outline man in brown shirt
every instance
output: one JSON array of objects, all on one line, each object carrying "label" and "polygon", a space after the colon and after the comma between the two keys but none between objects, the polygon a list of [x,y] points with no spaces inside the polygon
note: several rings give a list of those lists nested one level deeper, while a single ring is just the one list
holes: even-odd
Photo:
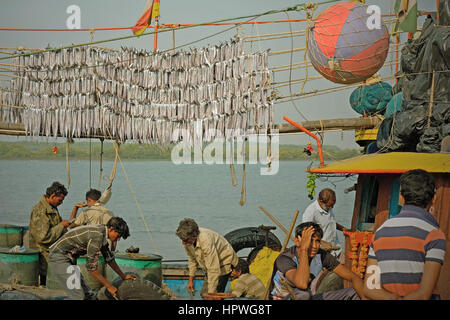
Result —
[{"label": "man in brown shirt", "polygon": [[64,185],[58,182],[54,182],[50,187],[46,189],[46,194],[42,196],[40,200],[33,208],[31,213],[29,229],[30,233],[30,247],[38,248],[40,250],[39,261],[39,275],[40,285],[45,285],[49,258],[49,247],[61,237],[66,231],[70,221],[63,220],[59,214],[57,207],[62,204],[64,199],[68,192]]}]

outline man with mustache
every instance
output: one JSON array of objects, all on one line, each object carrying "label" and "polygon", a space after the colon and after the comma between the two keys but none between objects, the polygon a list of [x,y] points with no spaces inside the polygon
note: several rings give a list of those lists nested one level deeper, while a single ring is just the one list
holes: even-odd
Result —
[{"label": "man with mustache", "polygon": [[29,227],[30,237],[30,247],[39,249],[40,253],[39,258],[39,281],[40,285],[46,285],[46,280],[49,258],[49,247],[54,243],[66,232],[70,222],[66,220],[62,220],[57,207],[63,203],[64,199],[68,192],[64,185],[58,182],[54,182],[51,186],[46,189],[46,194],[42,195],[41,199],[33,208],[31,214]]}]

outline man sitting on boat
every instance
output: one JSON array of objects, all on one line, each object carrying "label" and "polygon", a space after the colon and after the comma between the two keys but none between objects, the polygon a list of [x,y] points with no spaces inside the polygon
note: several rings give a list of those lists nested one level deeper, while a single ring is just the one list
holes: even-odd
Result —
[{"label": "man sitting on boat", "polygon": [[[111,186],[108,186],[103,193],[96,189],[91,189],[85,194],[86,202],[79,203],[74,206],[72,213],[69,220],[73,222],[69,226],[69,228],[74,228],[81,225],[94,224],[101,224],[106,225],[109,220],[114,216],[113,212],[105,207],[104,206],[109,200],[112,194],[111,190]],[[87,207],[89,208],[85,210],[75,219],[77,212],[78,208]],[[116,242],[110,242],[108,239],[108,243],[110,244],[111,251],[115,251],[117,244]]]},{"label": "man sitting on boat", "polygon": [[197,224],[193,219],[185,218],[179,224],[176,234],[181,240],[188,256],[189,274],[189,278],[187,288],[189,292],[194,292],[193,281],[198,264],[206,273],[206,278],[203,284],[202,291],[202,295],[206,293],[224,292],[230,275],[232,270],[232,266],[236,266],[238,262],[238,256],[228,241],[221,235],[214,231],[204,228],[199,228]]},{"label": "man sitting on boat", "polygon": [[[292,298],[296,300],[357,300],[364,298],[363,291],[363,283],[360,278],[328,252],[320,248],[320,243],[322,238],[323,232],[321,228],[318,224],[311,222],[302,223],[296,227],[296,232],[295,245],[287,249],[277,257],[275,261],[269,291],[269,298],[276,300],[282,300]],[[353,288],[349,288],[312,295],[311,282],[319,273],[323,267],[335,273],[342,278],[352,282]]]},{"label": "man sitting on boat", "polygon": [[237,279],[233,289],[231,292],[221,293],[211,293],[206,295],[208,299],[220,300],[226,298],[237,298],[241,297],[246,298],[263,300],[265,292],[265,287],[261,280],[253,274],[251,274],[249,269],[249,265],[247,261],[241,258],[240,257],[238,263],[236,267],[232,267],[232,276]]},{"label": "man sitting on boat", "polygon": [[86,267],[92,276],[105,286],[108,291],[115,297],[117,294],[117,288],[115,287],[102,276],[98,269],[99,254],[102,254],[107,264],[123,279],[136,279],[135,275],[125,275],[115,261],[114,255],[109,248],[108,239],[112,242],[117,242],[122,238],[126,239],[129,235],[129,227],[122,218],[114,217],[108,221],[107,225],[87,225],[78,227],[69,231],[50,247],[50,265],[53,272],[63,288],[65,288],[69,299],[78,300],[86,299],[89,295],[89,289],[86,285],[78,267],[76,265],[78,257],[86,254]]},{"label": "man sitting on boat", "polygon": [[369,299],[411,299],[415,300],[440,299],[437,289],[437,285],[446,250],[446,239],[444,234],[439,228],[439,224],[429,211],[436,198],[435,182],[433,176],[424,170],[418,169],[403,173],[400,177],[400,200],[404,205],[398,215],[385,221],[375,232],[374,239],[369,251],[368,261],[364,291]]},{"label": "man sitting on boat", "polygon": [[[336,202],[336,194],[332,189],[326,188],[321,190],[317,200],[310,204],[303,213],[302,222],[313,222],[318,224],[323,231],[322,248],[331,248],[338,245],[337,233],[336,230],[345,231],[350,231],[338,223],[337,224],[333,208]],[[340,254],[341,250],[339,249],[333,253],[337,258]]]},{"label": "man sitting on boat", "polygon": [[[103,193],[96,189],[91,189],[87,191],[85,197],[87,202],[82,202],[75,205],[69,220],[75,219],[69,228],[73,228],[77,226],[88,224],[102,224],[106,225],[109,220],[114,216],[113,212],[105,207],[104,206],[111,197],[111,188],[107,187]],[[78,217],[76,217],[78,208],[87,207],[85,206],[89,207],[81,213]]]},{"label": "man sitting on boat", "polygon": [[51,186],[46,189],[46,194],[42,196],[40,200],[33,208],[31,214],[29,227],[30,237],[30,247],[34,248],[38,248],[40,252],[39,257],[39,284],[45,286],[49,259],[49,247],[61,237],[66,232],[70,222],[66,220],[62,220],[57,207],[63,203],[64,199],[68,192],[64,185],[58,182],[54,182]]}]

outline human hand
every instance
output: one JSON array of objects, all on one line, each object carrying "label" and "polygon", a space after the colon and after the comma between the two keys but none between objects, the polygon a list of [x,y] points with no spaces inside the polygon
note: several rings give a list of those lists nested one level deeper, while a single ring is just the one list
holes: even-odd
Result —
[{"label": "human hand", "polygon": [[189,292],[194,292],[194,290],[193,281],[189,280],[187,286],[188,293]]},{"label": "human hand", "polygon": [[127,274],[124,279],[125,280],[131,280],[129,279],[133,280],[136,280],[137,278],[136,276],[131,274]]},{"label": "human hand", "polygon": [[61,224],[65,227],[63,228],[68,228],[71,223],[71,222],[67,220],[63,220],[62,222],[61,220]]},{"label": "human hand", "polygon": [[74,206],[74,207],[78,209],[79,208],[86,207],[87,205],[87,203],[86,202],[82,202],[77,204]]},{"label": "human hand", "polygon": [[114,298],[117,299],[117,293],[118,289],[112,285],[111,285],[107,287],[107,289]]},{"label": "human hand", "polygon": [[306,252],[309,248],[311,243],[311,239],[315,231],[313,225],[302,230],[302,234],[301,236],[299,250],[306,250]]}]

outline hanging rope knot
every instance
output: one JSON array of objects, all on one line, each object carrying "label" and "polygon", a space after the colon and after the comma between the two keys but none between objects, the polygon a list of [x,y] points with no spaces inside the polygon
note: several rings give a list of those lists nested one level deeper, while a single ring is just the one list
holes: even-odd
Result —
[{"label": "hanging rope knot", "polygon": [[312,20],[315,11],[318,7],[318,3],[307,3],[305,7],[306,15],[308,20]]},{"label": "hanging rope knot", "polygon": [[275,89],[273,89],[270,94],[271,95],[267,98],[269,102],[270,101],[274,101],[278,99],[279,96],[280,98],[280,94],[279,90]]}]

